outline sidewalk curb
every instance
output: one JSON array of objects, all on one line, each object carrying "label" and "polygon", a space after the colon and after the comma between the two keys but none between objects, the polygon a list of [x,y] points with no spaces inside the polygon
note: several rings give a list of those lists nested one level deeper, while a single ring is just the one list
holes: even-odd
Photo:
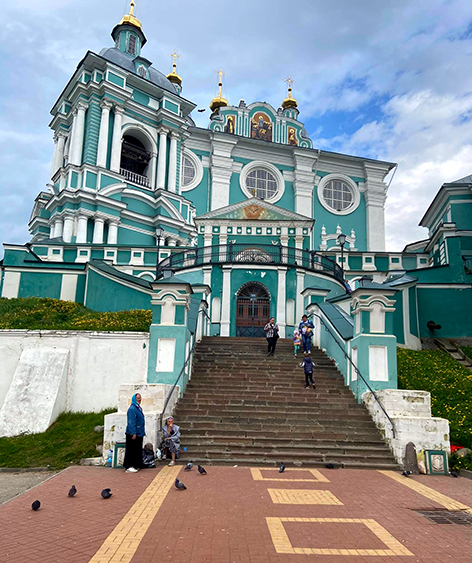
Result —
[{"label": "sidewalk curb", "polygon": [[0,473],[22,473],[37,472],[58,471],[53,468],[44,467],[30,468],[16,468],[4,467],[0,467]]},{"label": "sidewalk curb", "polygon": [[459,476],[464,477],[468,479],[472,479],[472,471],[470,470],[460,469],[459,474]]}]

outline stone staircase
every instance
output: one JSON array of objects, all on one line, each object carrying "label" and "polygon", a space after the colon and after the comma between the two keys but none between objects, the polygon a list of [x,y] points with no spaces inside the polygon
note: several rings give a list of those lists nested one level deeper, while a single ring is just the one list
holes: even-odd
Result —
[{"label": "stone staircase", "polygon": [[334,463],[339,466],[353,468],[397,469],[397,464],[364,406],[357,403],[334,364],[321,350],[314,349],[311,355],[316,366],[314,377],[317,389],[305,389],[303,369],[298,367],[302,357],[294,358],[292,341],[279,339],[275,357],[267,357],[265,339],[204,337],[197,346],[194,360],[192,377],[182,398],[178,401],[174,415],[182,433],[182,445],[181,460],[209,464],[277,465],[282,459],[286,465],[322,466],[326,463]]}]

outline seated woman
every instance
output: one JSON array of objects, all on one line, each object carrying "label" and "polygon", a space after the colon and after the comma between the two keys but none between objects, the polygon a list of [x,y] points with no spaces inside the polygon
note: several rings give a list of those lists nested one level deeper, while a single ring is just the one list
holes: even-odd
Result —
[{"label": "seated woman", "polygon": [[179,426],[175,425],[173,417],[168,417],[165,425],[163,428],[163,440],[162,447],[163,457],[170,453],[171,457],[171,461],[168,466],[175,466],[175,458],[179,459],[180,445],[180,431]]}]

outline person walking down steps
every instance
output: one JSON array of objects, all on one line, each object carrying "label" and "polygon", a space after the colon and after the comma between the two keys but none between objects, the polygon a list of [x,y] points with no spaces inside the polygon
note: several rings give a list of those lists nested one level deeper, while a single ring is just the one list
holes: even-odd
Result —
[{"label": "person walking down steps", "polygon": [[305,352],[303,361],[299,366],[304,368],[305,378],[306,389],[309,389],[311,384],[314,390],[316,388],[313,377],[314,365],[310,355],[308,352]]},{"label": "person walking down steps", "polygon": [[277,340],[279,337],[279,329],[273,316],[265,326],[264,330],[266,334],[266,338],[268,343],[268,356],[274,356]]}]

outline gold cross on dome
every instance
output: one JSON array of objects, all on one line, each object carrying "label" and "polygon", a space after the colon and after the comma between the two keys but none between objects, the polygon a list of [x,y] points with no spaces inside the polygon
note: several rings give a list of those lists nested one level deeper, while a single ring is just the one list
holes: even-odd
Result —
[{"label": "gold cross on dome", "polygon": [[223,72],[221,66],[219,70],[215,70],[215,73],[218,74],[219,78],[219,86],[223,85],[222,84],[223,78],[223,76],[226,76],[226,73]]},{"label": "gold cross on dome", "polygon": [[284,79],[285,80],[283,81],[288,83],[288,87],[291,91],[292,88],[292,85],[296,82],[291,78],[290,74],[288,77]]},{"label": "gold cross on dome", "polygon": [[173,59],[173,66],[174,70],[176,69],[177,65],[177,60],[183,56],[179,55],[176,49],[174,49],[173,53],[169,53],[171,54],[167,55]]}]

